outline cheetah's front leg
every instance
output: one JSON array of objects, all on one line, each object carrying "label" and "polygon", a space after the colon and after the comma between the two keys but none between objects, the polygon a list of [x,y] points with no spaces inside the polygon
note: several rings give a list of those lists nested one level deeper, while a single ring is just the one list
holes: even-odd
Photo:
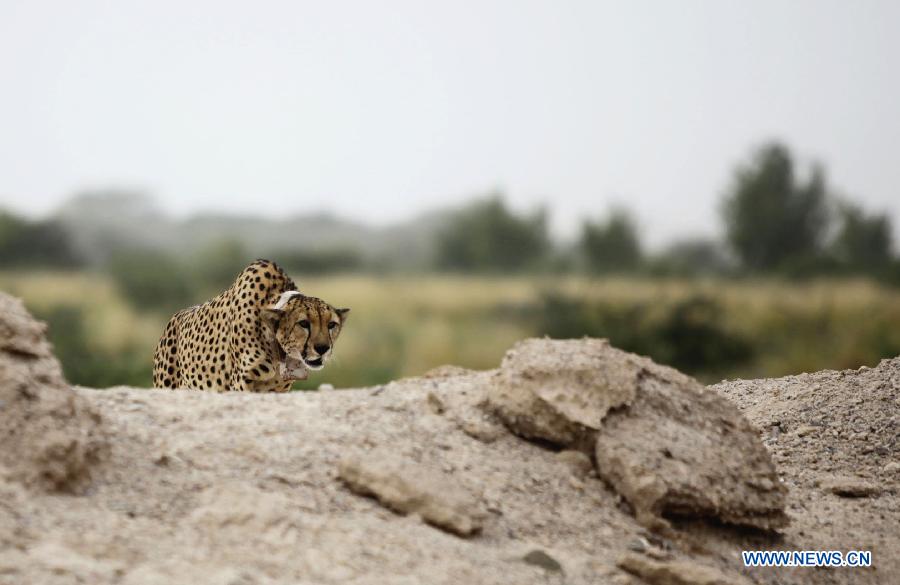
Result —
[{"label": "cheetah's front leg", "polygon": [[268,360],[248,353],[243,356],[240,365],[235,374],[232,384],[232,390],[243,392],[263,392],[268,391],[268,387],[279,377],[277,373]]}]

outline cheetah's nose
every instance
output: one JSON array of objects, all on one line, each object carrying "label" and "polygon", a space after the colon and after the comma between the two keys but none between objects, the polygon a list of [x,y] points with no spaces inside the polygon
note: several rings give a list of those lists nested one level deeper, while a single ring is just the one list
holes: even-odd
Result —
[{"label": "cheetah's nose", "polygon": [[324,355],[330,348],[330,346],[326,344],[317,344],[313,346],[315,347],[314,348],[319,355]]}]

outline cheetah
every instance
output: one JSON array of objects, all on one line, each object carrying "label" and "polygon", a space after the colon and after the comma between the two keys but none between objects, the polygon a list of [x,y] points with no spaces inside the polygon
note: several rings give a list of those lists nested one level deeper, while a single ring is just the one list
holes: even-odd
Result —
[{"label": "cheetah", "polygon": [[241,272],[230,288],[206,303],[182,310],[170,319],[155,350],[153,380],[156,388],[190,388],[213,391],[287,392],[295,380],[308,378],[309,370],[320,370],[332,355],[335,342],[344,326],[349,308],[337,309],[323,300],[300,293],[292,280],[273,262],[260,258]]}]

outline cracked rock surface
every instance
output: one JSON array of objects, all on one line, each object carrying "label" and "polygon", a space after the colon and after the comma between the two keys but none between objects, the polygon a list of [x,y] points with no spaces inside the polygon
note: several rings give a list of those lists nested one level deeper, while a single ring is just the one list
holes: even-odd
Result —
[{"label": "cracked rock surface", "polygon": [[378,452],[346,457],[339,465],[339,476],[354,492],[372,496],[391,509],[402,514],[417,514],[426,522],[461,536],[468,536],[481,531],[485,516],[478,497],[457,483],[452,476],[424,465],[402,460],[386,450]]},{"label": "cracked rock surface", "polygon": [[770,455],[750,423],[731,402],[680,372],[610,346],[605,340],[592,339],[572,340],[531,339],[519,343],[508,352],[488,392],[490,406],[515,434],[549,441],[562,447],[587,448],[595,457],[598,473],[629,501],[640,521],[649,526],[665,525],[664,516],[714,518],[727,523],[767,529],[783,527],[788,521],[784,511],[786,490],[780,482]]}]

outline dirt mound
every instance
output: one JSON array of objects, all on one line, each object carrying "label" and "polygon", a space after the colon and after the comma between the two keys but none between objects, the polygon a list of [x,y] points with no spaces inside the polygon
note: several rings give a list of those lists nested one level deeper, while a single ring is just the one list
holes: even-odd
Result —
[{"label": "dirt mound", "polygon": [[782,548],[798,549],[801,542],[812,537],[821,550],[872,550],[879,573],[875,583],[900,583],[900,489],[900,358],[882,360],[878,367],[839,371],[825,371],[776,379],[727,381],[710,387],[735,402],[758,428],[789,489],[788,504],[794,522]]},{"label": "dirt mound", "polygon": [[507,353],[489,393],[490,404],[512,430],[522,435],[547,440],[564,447],[585,448],[596,457],[597,472],[633,505],[641,522],[649,526],[664,524],[663,516],[714,517],[723,522],[774,529],[786,525],[784,489],[769,455],[753,428],[733,404],[683,374],[644,358],[611,347],[604,339],[563,340],[533,339],[519,343]]},{"label": "dirt mound", "polygon": [[59,365],[45,337],[45,325],[33,319],[20,300],[0,292],[0,445],[0,476],[49,489],[69,491],[81,489],[89,482],[92,465],[99,460],[104,446],[104,440],[98,412],[66,384]]},{"label": "dirt mound", "polygon": [[900,479],[900,357],[883,361],[875,368],[863,367],[857,370],[828,371],[770,380],[739,380],[721,383],[713,387],[733,401],[764,431],[765,440],[772,449],[777,461],[792,462],[804,471],[795,481],[815,482],[834,475],[834,470],[853,468],[853,476],[879,482],[893,483]]},{"label": "dirt mound", "polygon": [[[42,583],[271,585],[276,584],[591,584],[638,585],[642,583],[897,583],[900,505],[895,477],[898,360],[869,371],[726,383],[706,390],[680,374],[591,341],[561,343],[533,341],[520,347],[501,370],[481,373],[446,367],[428,377],[402,380],[374,388],[279,395],[216,394],[207,392],[66,388],[36,325],[17,304],[4,301],[2,324],[17,341],[2,350],[3,392],[0,423],[4,435],[3,466],[21,481],[0,483],[0,584]],[[740,502],[721,492],[719,481],[746,496],[745,517],[757,514],[759,502],[783,492],[752,485],[770,477],[759,437],[773,455],[785,486],[790,525],[776,532],[737,528],[707,519],[726,518]],[[740,550],[808,550],[872,550],[874,567],[865,569],[746,569]],[[529,429],[563,429],[557,444],[523,439],[506,430],[513,417],[493,415],[498,384],[506,377],[536,391],[515,404]],[[683,500],[691,504],[662,531],[637,522],[632,508],[660,513]],[[83,485],[90,471],[91,488],[79,495],[41,488]],[[45,449],[48,430],[62,431],[65,449]],[[720,395],[733,397],[760,433],[756,433]],[[646,483],[654,496],[645,504],[629,489]],[[102,448],[101,432],[110,437],[103,465],[90,465]],[[561,385],[542,368],[559,363]],[[601,453],[616,453],[616,461],[603,459]],[[734,448],[735,461],[720,458]],[[590,370],[592,359],[608,364]]]}]

